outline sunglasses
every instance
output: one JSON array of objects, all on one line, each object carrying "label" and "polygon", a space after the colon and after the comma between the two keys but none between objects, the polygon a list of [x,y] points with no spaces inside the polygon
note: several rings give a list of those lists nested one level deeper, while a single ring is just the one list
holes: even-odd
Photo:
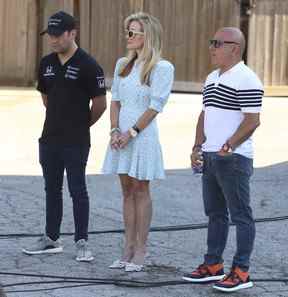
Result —
[{"label": "sunglasses", "polygon": [[137,35],[144,35],[144,32],[137,31],[131,30],[125,30],[126,37],[129,38],[133,38]]},{"label": "sunglasses", "polygon": [[224,41],[220,40],[212,39],[210,40],[209,41],[209,46],[216,48],[220,48],[221,47],[225,44],[235,44],[239,45],[239,43],[231,41]]}]

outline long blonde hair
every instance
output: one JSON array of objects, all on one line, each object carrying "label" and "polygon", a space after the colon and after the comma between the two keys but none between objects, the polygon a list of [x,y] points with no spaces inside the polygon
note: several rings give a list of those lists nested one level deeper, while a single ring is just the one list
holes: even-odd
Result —
[{"label": "long blonde hair", "polygon": [[150,75],[153,68],[156,63],[161,59],[162,47],[162,27],[158,19],[146,13],[138,12],[127,17],[124,22],[124,26],[126,30],[128,30],[131,22],[136,21],[140,24],[144,33],[144,43],[143,48],[140,53],[138,58],[136,50],[129,50],[127,57],[123,63],[120,68],[119,75],[123,77],[128,76],[133,66],[136,59],[144,63],[141,72],[140,79],[141,83],[149,85]]}]

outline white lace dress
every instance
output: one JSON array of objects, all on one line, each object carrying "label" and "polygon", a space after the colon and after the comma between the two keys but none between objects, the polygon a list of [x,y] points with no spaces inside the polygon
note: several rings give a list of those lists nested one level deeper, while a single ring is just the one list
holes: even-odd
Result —
[{"label": "white lace dress", "polygon": [[[125,132],[134,125],[142,114],[149,108],[161,112],[169,97],[174,79],[174,68],[172,64],[165,60],[159,61],[154,67],[151,73],[150,80],[150,86],[140,84],[140,78],[141,64],[135,64],[127,77],[118,77],[119,67],[123,61],[123,57],[117,61],[114,74],[114,78],[111,90],[112,94],[112,101],[120,101],[119,126],[121,132]],[[146,180],[161,179],[165,178],[161,146],[159,140],[156,117],[153,121],[134,138],[130,140],[125,148],[118,150],[111,149],[110,145],[108,146],[102,170],[103,174],[126,174],[139,180]]]}]

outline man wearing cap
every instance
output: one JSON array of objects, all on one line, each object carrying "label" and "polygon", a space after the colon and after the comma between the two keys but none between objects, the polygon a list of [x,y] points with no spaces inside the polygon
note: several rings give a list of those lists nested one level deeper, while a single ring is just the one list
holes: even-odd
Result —
[{"label": "man wearing cap", "polygon": [[40,63],[37,89],[41,92],[43,103],[46,108],[46,116],[42,134],[39,140],[39,157],[45,182],[46,200],[46,224],[45,233],[36,244],[24,249],[23,252],[30,255],[48,253],[57,253],[62,252],[63,248],[59,239],[63,210],[62,192],[64,172],[66,170],[69,191],[73,202],[73,211],[75,227],[75,239],[77,254],[76,261],[90,261],[94,259],[88,247],[89,200],[86,187],[85,174],[86,165],[90,148],[90,133],[89,128],[96,123],[106,109],[106,93],[103,70],[94,59],[76,44],[75,39],[77,32],[75,18],[61,10],[49,18],[47,29],[40,34],[48,33],[49,44],[54,52],[42,58]]}]

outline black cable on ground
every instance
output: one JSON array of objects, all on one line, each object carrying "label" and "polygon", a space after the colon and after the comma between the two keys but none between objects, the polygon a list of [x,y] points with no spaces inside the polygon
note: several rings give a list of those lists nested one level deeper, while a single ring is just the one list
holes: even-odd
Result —
[{"label": "black cable on ground", "polygon": [[[48,278],[57,279],[59,280],[51,281],[25,282],[3,285],[3,287],[11,287],[28,285],[39,284],[73,283],[78,283],[79,285],[66,286],[40,289],[26,290],[17,290],[7,291],[7,293],[33,292],[37,292],[51,290],[62,289],[85,286],[106,285],[114,285],[123,287],[144,288],[160,287],[165,286],[184,285],[193,284],[186,281],[178,280],[173,281],[151,282],[140,281],[125,279],[117,279],[85,278],[61,276],[52,275],[32,274],[0,272],[0,275],[7,275],[43,278]],[[172,226],[154,227],[150,228],[150,232],[173,231],[177,231],[201,229],[207,228],[207,223],[202,223],[200,224],[176,225]],[[288,278],[260,278],[251,280],[254,282],[283,282],[288,283]],[[20,234],[0,234],[0,238],[23,237],[37,237],[43,234],[26,234],[22,233]],[[255,223],[280,221],[288,219],[288,216],[280,216],[282,217],[265,218],[255,219]],[[91,234],[123,233],[124,229],[112,229],[114,230],[93,231],[88,233]],[[69,236],[74,235],[74,233],[61,233],[62,236]],[[233,226],[235,224],[229,223]]]},{"label": "black cable on ground", "polygon": [[[151,283],[135,284],[131,283],[134,281],[130,281],[128,282],[114,283],[114,285],[122,287],[133,288],[151,288],[167,286],[184,285],[193,285],[193,283],[192,282],[182,281],[173,281],[159,282]],[[49,291],[59,289],[64,289],[80,287],[92,286],[103,285],[107,285],[106,283],[92,282],[93,283],[87,282],[88,283],[83,283],[78,285],[64,286],[53,287],[40,289],[20,290],[9,290],[5,292],[8,293],[17,293],[34,292]],[[260,280],[253,279],[252,282],[263,281],[277,282],[280,280],[272,279],[258,279]],[[288,282],[288,279],[281,279],[281,282]]]},{"label": "black cable on ground", "polygon": [[0,275],[11,276],[17,276],[37,278],[48,278],[64,280],[71,280],[90,281],[96,282],[97,281],[109,283],[109,282],[112,283],[116,281],[114,280],[118,281],[118,279],[115,279],[113,280],[109,278],[92,278],[76,277],[72,277],[53,275],[39,274],[21,273],[15,272],[17,273],[11,272],[1,272],[0,270]]},{"label": "black cable on ground", "polygon": [[[7,288],[8,287],[24,286],[29,285],[49,284],[66,283],[70,283],[85,284],[89,283],[87,281],[77,280],[54,280],[52,281],[36,281],[26,282],[12,283],[3,285],[3,287]],[[90,284],[103,284],[107,285],[107,283],[106,281],[100,282],[97,281]]]},{"label": "black cable on ground", "polygon": [[[58,279],[54,281],[23,282],[11,284],[3,285],[3,287],[8,287],[25,285],[38,284],[64,283],[66,282],[87,283],[98,285],[102,284],[110,285],[112,284],[117,286],[126,287],[155,287],[170,286],[187,284],[191,284],[193,283],[182,280],[177,280],[156,282],[140,281],[127,279],[103,278],[94,278],[74,277],[54,275],[35,274],[31,274],[6,272],[0,272],[0,275],[19,276],[38,278],[47,278]],[[254,282],[288,282],[288,278],[256,278],[254,279],[250,279]]]},{"label": "black cable on ground", "polygon": [[54,290],[61,289],[65,289],[81,287],[88,286],[95,286],[95,284],[93,283],[91,284],[82,284],[78,285],[64,286],[55,287],[39,289],[17,290],[9,290],[5,292],[8,293],[18,293],[35,292],[40,292]]},{"label": "black cable on ground", "polygon": [[[198,224],[173,225],[168,226],[152,227],[150,228],[150,232],[154,232],[175,231],[180,231],[191,230],[204,229],[208,227],[208,223],[200,223]],[[39,237],[43,235],[44,234],[18,233],[10,233],[6,234],[0,234],[0,238],[4,239],[13,238],[24,238]],[[288,220],[288,216],[280,216],[278,217],[266,218],[262,218],[254,219],[255,223],[272,222],[287,220]],[[109,230],[103,230],[93,231],[87,232],[91,235],[101,234],[120,233],[124,233],[124,229],[111,229]],[[65,232],[67,233],[62,233],[59,235],[64,236],[73,236],[74,234],[75,233]],[[230,223],[229,226],[233,226],[236,224]]]}]

